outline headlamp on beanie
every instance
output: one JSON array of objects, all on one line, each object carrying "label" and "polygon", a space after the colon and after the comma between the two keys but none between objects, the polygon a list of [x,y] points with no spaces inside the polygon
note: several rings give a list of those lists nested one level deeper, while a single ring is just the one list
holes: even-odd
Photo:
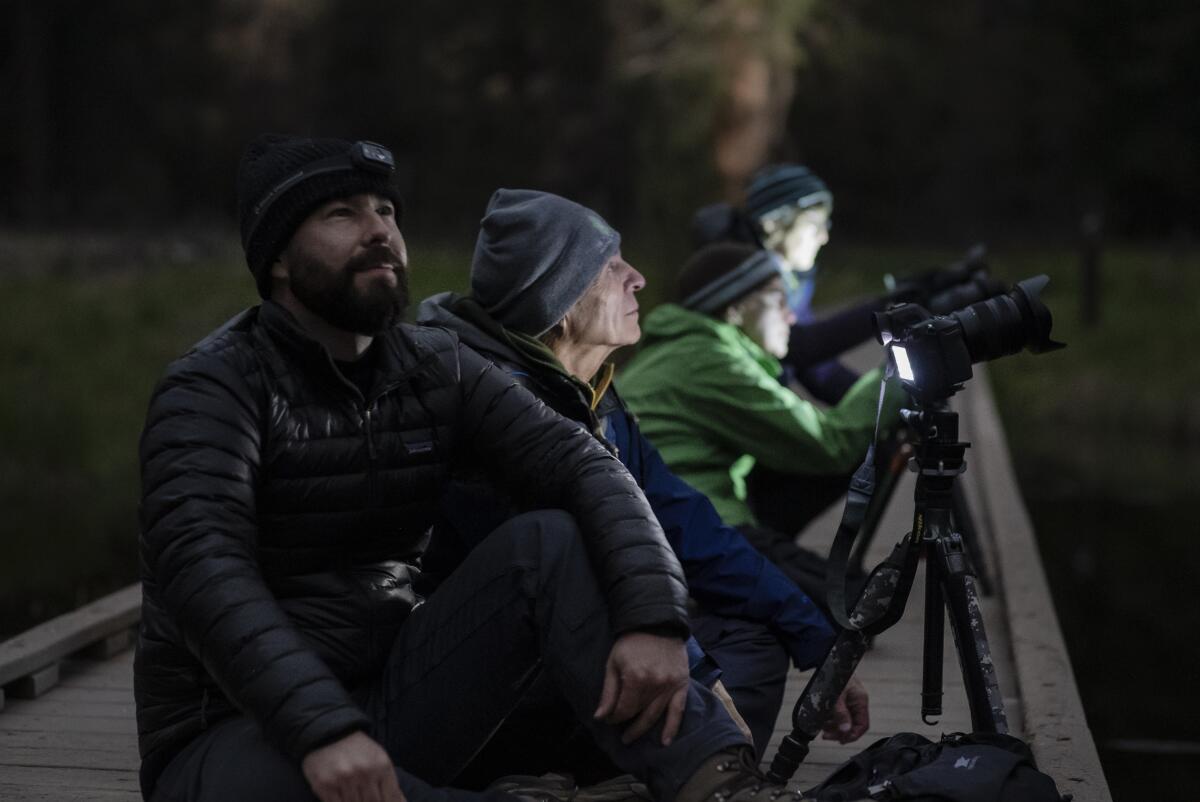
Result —
[{"label": "headlamp on beanie", "polygon": [[395,171],[395,163],[391,151],[382,145],[367,141],[354,142],[347,152],[316,161],[306,165],[271,188],[265,196],[253,206],[251,220],[246,238],[250,239],[274,203],[290,189],[301,182],[321,174],[359,169],[389,177]]}]

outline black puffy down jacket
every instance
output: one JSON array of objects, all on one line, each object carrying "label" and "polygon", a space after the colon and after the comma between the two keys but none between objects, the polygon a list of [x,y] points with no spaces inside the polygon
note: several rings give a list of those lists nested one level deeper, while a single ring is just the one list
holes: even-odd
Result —
[{"label": "black puffy down jacket", "polygon": [[142,787],[148,796],[160,771],[178,750],[216,720],[240,711],[260,722],[268,738],[293,759],[367,724],[348,692],[377,673],[416,596],[413,587],[443,484],[456,461],[477,460],[524,498],[572,512],[580,524],[608,602],[614,634],[643,628],[687,633],[683,574],[642,494],[620,464],[579,427],[558,417],[447,331],[398,326],[379,338],[374,386],[367,398],[339,373],[326,350],[305,335],[286,309],[269,302],[239,315],[171,365],[152,398],[142,439],[141,566],[144,606],[134,665]]}]

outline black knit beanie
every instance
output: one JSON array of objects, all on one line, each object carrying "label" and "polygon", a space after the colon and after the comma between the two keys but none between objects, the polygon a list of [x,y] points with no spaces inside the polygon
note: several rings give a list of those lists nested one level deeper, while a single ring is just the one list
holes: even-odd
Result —
[{"label": "black knit beanie", "polygon": [[724,242],[706,246],[695,253],[685,262],[677,277],[676,302],[688,309],[710,315],[717,316],[726,308],[777,276],[786,276],[787,268],[776,254],[768,250],[737,243]]},{"label": "black knit beanie", "polygon": [[784,205],[794,205],[801,209],[821,204],[832,206],[832,195],[824,182],[807,168],[800,165],[784,164],[764,167],[755,174],[747,188],[744,209],[746,216],[756,221],[769,212]]},{"label": "black knit beanie", "polygon": [[471,295],[498,323],[517,332],[532,336],[540,336],[558,323],[591,285],[607,262],[619,251],[621,236],[594,211],[554,194],[539,191],[500,189],[493,194],[482,222],[472,262],[470,279]]},{"label": "black knit beanie", "polygon": [[[264,298],[269,297],[271,289],[270,266],[286,246],[295,230],[316,207],[332,199],[369,192],[390,199],[395,206],[398,225],[402,202],[390,168],[391,155],[384,147],[368,143],[352,143],[342,139],[304,138],[275,134],[263,134],[249,144],[240,162],[237,178],[237,199],[242,241],[247,263],[255,278],[259,293]],[[376,156],[374,161],[361,159],[364,145],[368,156]]]}]

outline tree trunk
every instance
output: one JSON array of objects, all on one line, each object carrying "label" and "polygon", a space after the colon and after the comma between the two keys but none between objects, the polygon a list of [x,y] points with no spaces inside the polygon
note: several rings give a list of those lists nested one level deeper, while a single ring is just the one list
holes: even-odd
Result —
[{"label": "tree trunk", "polygon": [[769,29],[777,22],[761,3],[748,3],[737,0],[724,0],[725,36],[720,48],[721,72],[728,77],[727,87],[720,101],[714,127],[714,159],[726,199],[737,202],[750,176],[770,159],[784,132],[786,117],[794,92],[793,63],[785,48],[772,46],[772,38],[780,33]]}]

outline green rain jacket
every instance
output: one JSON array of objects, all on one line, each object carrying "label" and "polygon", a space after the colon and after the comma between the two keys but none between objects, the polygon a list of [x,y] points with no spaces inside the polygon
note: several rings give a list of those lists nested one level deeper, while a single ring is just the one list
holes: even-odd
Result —
[{"label": "green rain jacket", "polygon": [[[755,523],[746,501],[745,477],[758,462],[778,471],[811,475],[850,473],[861,463],[874,433],[881,375],[879,368],[862,376],[835,407],[825,409],[803,399],[779,383],[780,363],[733,325],[670,303],[659,307],[644,319],[640,351],[621,373],[622,395],[639,420],[643,430],[674,472],[709,498],[727,523],[735,525]],[[883,409],[884,428],[896,418],[904,395],[899,386],[889,382]]]}]

